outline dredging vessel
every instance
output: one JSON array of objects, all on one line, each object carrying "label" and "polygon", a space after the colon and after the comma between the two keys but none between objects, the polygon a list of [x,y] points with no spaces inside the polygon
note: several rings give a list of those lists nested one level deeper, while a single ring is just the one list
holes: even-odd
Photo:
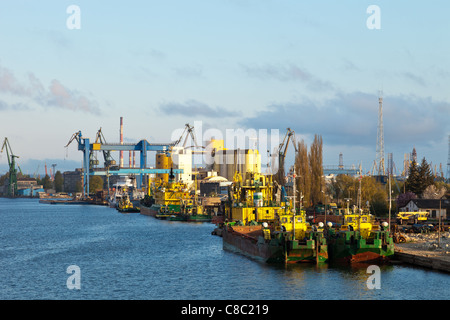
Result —
[{"label": "dredging vessel", "polygon": [[205,208],[197,196],[197,191],[195,187],[193,196],[191,193],[191,187],[187,184],[180,181],[176,182],[172,173],[167,183],[161,181],[158,185],[149,185],[147,195],[141,203],[140,212],[144,215],[149,215],[159,219],[174,221],[201,222],[210,222],[212,219],[211,213],[207,210]]},{"label": "dredging vessel", "polygon": [[388,225],[385,221],[381,225],[375,224],[371,215],[358,209],[358,213],[348,213],[343,216],[343,222],[341,226],[336,228],[329,228],[327,231],[327,238],[330,257],[330,261],[344,263],[359,263],[388,261],[394,254],[394,242],[389,230]]},{"label": "dredging vessel", "polygon": [[227,220],[224,224],[221,233],[223,240],[223,248],[227,250],[236,251],[249,257],[269,263],[325,262],[329,259],[326,239],[323,234],[323,229],[311,226],[306,220],[305,212],[301,210],[297,215],[289,202],[274,202],[274,185],[272,181],[272,177],[254,173],[250,174],[250,178],[243,183],[238,172],[234,178],[229,197],[230,205],[227,215]]},{"label": "dredging vessel", "polygon": [[123,213],[138,212],[140,211],[140,207],[136,206],[131,202],[128,194],[123,194],[123,195],[118,202],[117,207],[116,207],[119,212]]},{"label": "dredging vessel", "polygon": [[194,200],[183,200],[181,206],[181,216],[183,221],[192,222],[211,222],[212,218],[211,214],[207,212],[202,204],[195,197]]},{"label": "dredging vessel", "polygon": [[149,185],[148,189],[148,193],[145,199],[147,201],[141,201],[140,214],[147,215],[162,219],[177,218],[181,220],[181,201],[192,199],[188,184],[181,182],[176,182],[172,172],[169,176],[169,181],[167,182],[162,181],[157,184]]}]

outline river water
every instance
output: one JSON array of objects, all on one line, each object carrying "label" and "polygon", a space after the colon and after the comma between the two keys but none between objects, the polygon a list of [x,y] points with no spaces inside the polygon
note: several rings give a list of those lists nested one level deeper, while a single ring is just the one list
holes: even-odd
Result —
[{"label": "river water", "polygon": [[0,300],[6,300],[95,300],[99,299],[118,300],[246,300],[413,300],[421,299],[432,300],[450,299],[450,278],[448,274],[401,264],[381,266],[378,279],[379,289],[368,286],[369,273],[366,266],[356,268],[327,265],[320,266],[305,264],[285,267],[268,265],[222,249],[222,238],[210,235],[215,226],[209,223],[190,223],[161,221],[138,213],[122,214],[112,208],[90,205],[58,205],[42,204],[36,199],[12,199],[0,198]]}]

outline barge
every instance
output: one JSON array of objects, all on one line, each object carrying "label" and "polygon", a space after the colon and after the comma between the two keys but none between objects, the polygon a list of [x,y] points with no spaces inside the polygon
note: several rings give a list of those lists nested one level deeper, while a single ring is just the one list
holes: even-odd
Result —
[{"label": "barge", "polygon": [[327,262],[328,258],[328,253],[326,240],[321,231],[311,231],[305,232],[304,237],[298,239],[294,237],[292,232],[277,230],[269,227],[266,222],[261,225],[248,225],[250,226],[227,225],[222,229],[223,247],[225,250],[234,251],[254,259],[268,263],[296,263],[307,262],[320,263]]}]

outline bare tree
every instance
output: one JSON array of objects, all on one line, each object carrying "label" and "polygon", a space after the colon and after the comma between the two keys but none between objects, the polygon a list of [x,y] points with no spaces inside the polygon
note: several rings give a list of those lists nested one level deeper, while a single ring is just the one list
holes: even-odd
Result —
[{"label": "bare tree", "polygon": [[315,205],[321,202],[324,197],[321,190],[324,190],[323,169],[323,161],[322,150],[323,144],[321,136],[316,134],[313,142],[310,149],[309,159],[311,171],[311,204]]},{"label": "bare tree", "polygon": [[311,176],[310,163],[309,165],[307,146],[302,139],[298,144],[298,151],[296,155],[295,162],[296,171],[297,177],[296,181],[297,185],[296,187],[297,189],[303,197],[303,206],[310,206],[311,180]]}]

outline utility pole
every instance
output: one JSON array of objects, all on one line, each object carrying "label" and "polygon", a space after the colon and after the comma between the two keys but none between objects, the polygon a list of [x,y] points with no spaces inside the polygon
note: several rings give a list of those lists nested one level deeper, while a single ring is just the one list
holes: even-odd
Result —
[{"label": "utility pole", "polygon": [[391,207],[392,209],[391,197],[392,193],[391,188],[391,172],[387,173],[389,174],[389,216],[388,224],[389,232],[391,229]]},{"label": "utility pole", "polygon": [[441,224],[442,208],[442,196],[440,199],[440,204],[439,217],[439,221],[438,238],[438,245],[439,249],[441,247],[440,242],[441,234],[440,236]]},{"label": "utility pole", "polygon": [[293,240],[295,240],[295,232],[296,214],[296,209],[295,205],[296,195],[295,196],[296,190],[296,178],[295,165],[294,163],[293,180]]},{"label": "utility pole", "polygon": [[344,198],[345,201],[346,199],[347,205],[347,214],[350,214],[349,207],[349,201],[353,199],[351,198]]}]

